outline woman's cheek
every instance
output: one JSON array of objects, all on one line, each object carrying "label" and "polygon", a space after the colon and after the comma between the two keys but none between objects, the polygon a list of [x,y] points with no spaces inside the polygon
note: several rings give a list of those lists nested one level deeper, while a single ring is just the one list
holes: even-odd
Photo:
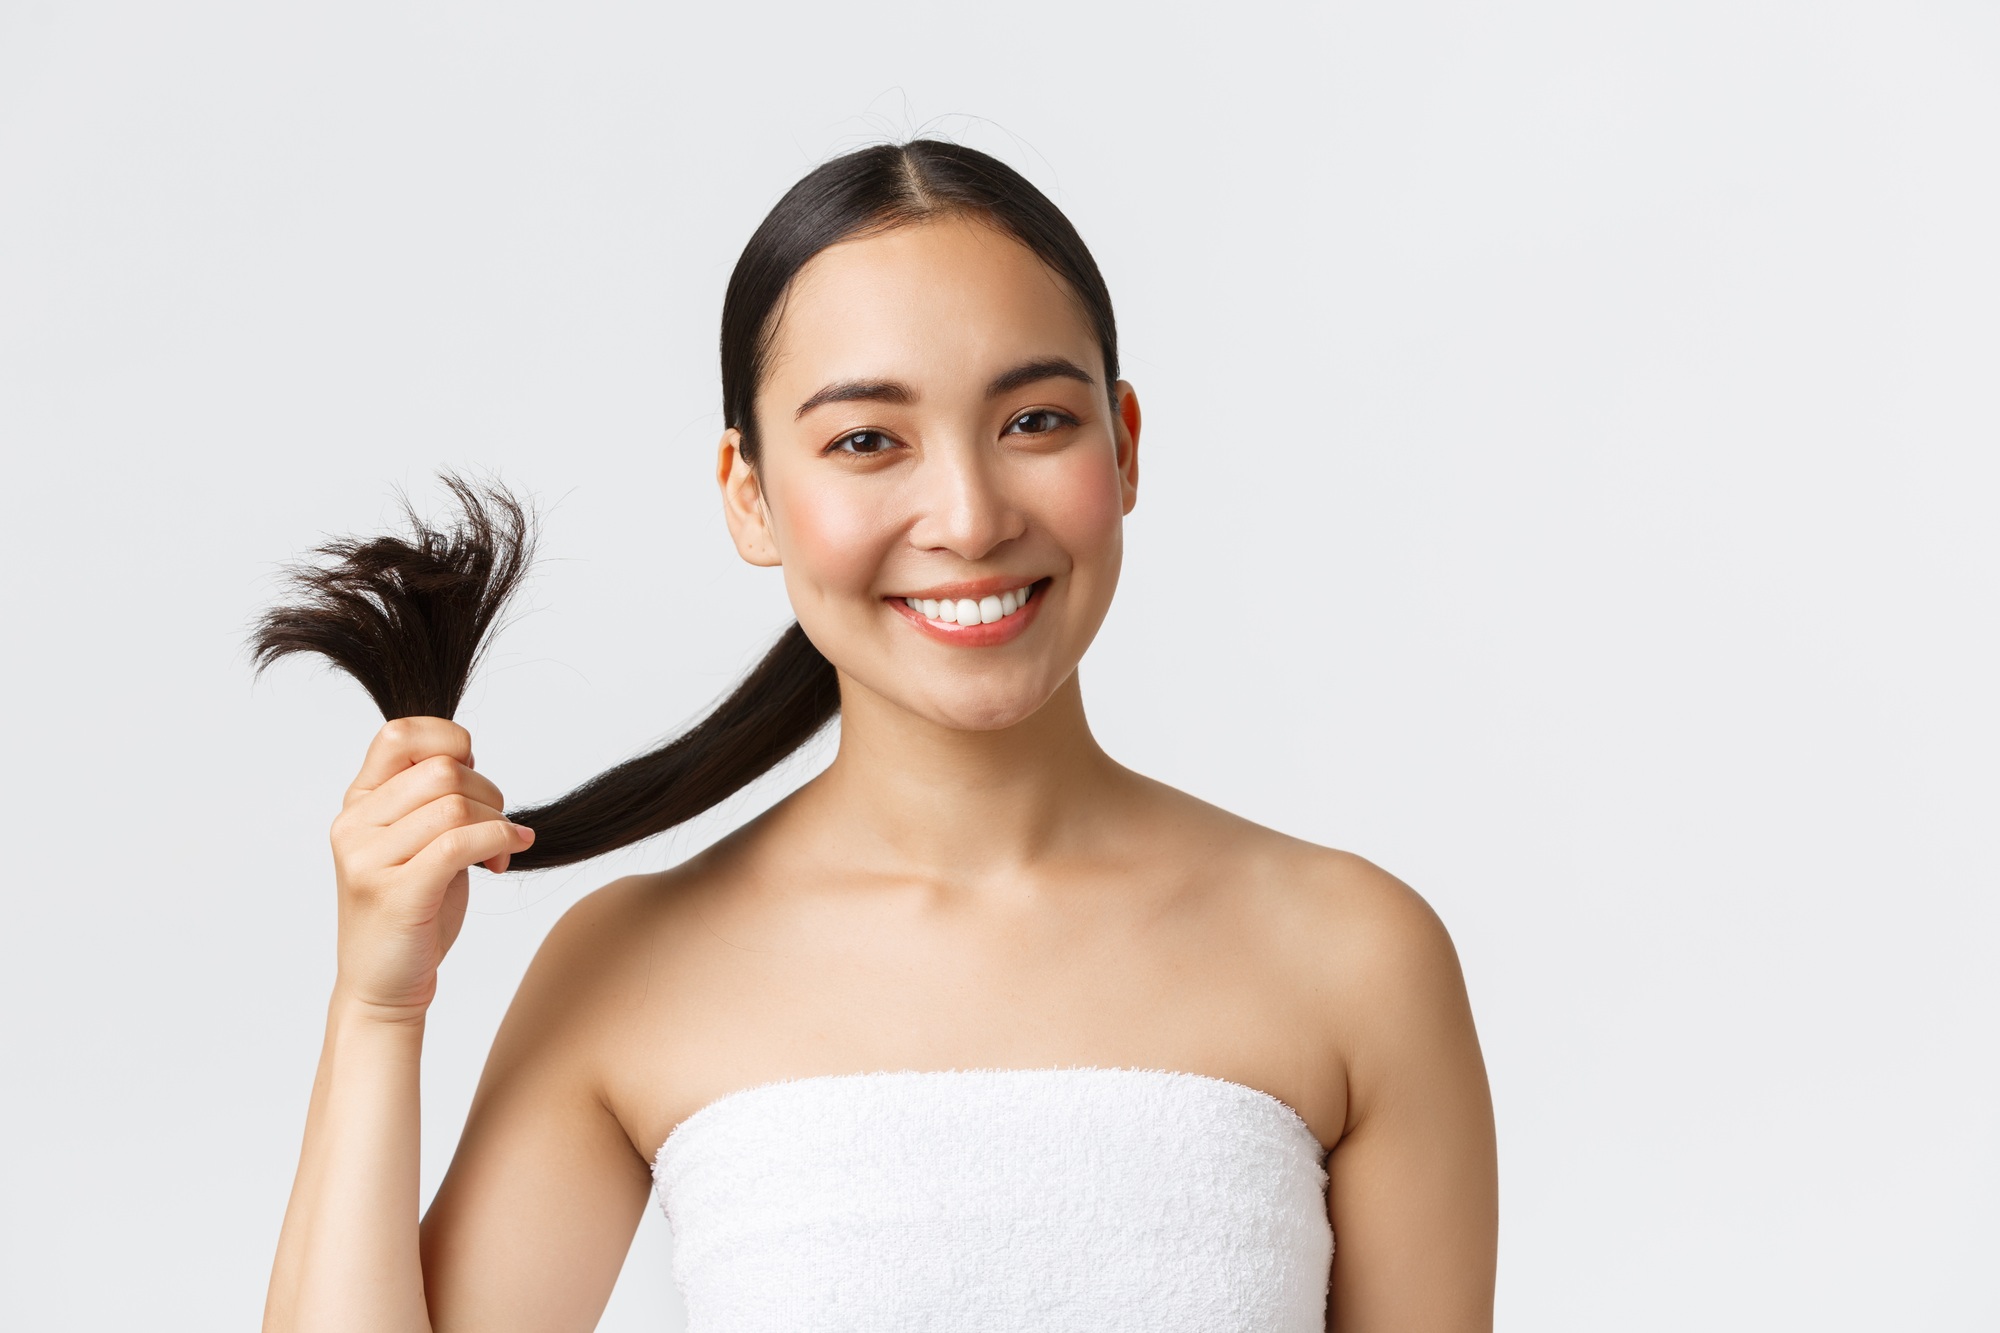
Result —
[{"label": "woman's cheek", "polygon": [[796,599],[802,593],[817,599],[868,596],[879,573],[893,525],[884,516],[879,498],[857,494],[838,486],[788,488],[779,517],[778,534],[787,584]]},{"label": "woman's cheek", "polygon": [[1049,530],[1072,556],[1081,558],[1090,553],[1116,546],[1123,522],[1123,492],[1115,464],[1095,449],[1062,455],[1050,485],[1044,488],[1040,508]]}]

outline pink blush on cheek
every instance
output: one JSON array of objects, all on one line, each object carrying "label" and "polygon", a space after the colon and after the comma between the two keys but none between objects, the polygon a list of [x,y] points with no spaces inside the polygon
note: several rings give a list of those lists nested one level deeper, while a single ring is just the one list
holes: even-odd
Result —
[{"label": "pink blush on cheek", "polygon": [[781,511],[780,536],[787,581],[795,596],[805,592],[816,600],[867,597],[897,539],[898,524],[884,509],[880,498],[841,493],[842,487],[826,487],[815,491],[802,488],[787,496]]},{"label": "pink blush on cheek", "polygon": [[1062,547],[1078,559],[1116,539],[1123,522],[1123,491],[1117,471],[1100,458],[1090,458],[1089,465],[1060,468],[1037,487],[1035,502],[1036,519]]}]

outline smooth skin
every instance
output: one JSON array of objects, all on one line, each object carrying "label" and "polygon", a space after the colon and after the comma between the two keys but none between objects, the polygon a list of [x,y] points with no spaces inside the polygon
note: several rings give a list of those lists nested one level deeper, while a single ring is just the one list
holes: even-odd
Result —
[{"label": "smooth skin", "polygon": [[[1491,1329],[1497,1206],[1491,1100],[1459,966],[1446,930],[1414,891],[1367,861],[1272,832],[1121,767],[1089,732],[1076,667],[1110,605],[1138,480],[1139,405],[1129,383],[1106,384],[1095,338],[1073,294],[1027,249],[979,221],[944,218],[852,240],[823,251],[794,280],[758,396],[759,456],[751,467],[735,430],[724,433],[716,468],[729,530],[743,559],[780,568],[799,621],[840,673],[840,748],[826,772],[708,850],[670,870],[618,880],[581,900],[550,931],[499,1030],[448,1175],[418,1226],[419,1063],[427,1006],[464,912],[467,867],[500,868],[533,837],[504,821],[502,794],[474,768],[465,730],[439,718],[392,722],[377,735],[332,832],[340,910],[338,979],[266,1313],[267,1330],[574,1332],[597,1322],[649,1197],[649,1162],[674,1125],[718,1096],[771,1079],[872,1070],[1087,1065],[1180,1069],[1256,1086],[1295,1107],[1329,1152],[1329,1213],[1337,1238],[1327,1327],[1346,1333],[1474,1333]],[[900,597],[996,574],[1041,583],[1036,619],[1007,644],[974,649],[936,642],[893,606]]]}]

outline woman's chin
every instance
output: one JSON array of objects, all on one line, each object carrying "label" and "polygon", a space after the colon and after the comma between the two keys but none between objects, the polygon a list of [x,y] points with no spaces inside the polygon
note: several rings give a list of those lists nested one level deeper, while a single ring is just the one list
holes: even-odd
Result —
[{"label": "woman's chin", "polygon": [[978,732],[991,732],[1005,730],[1025,721],[1039,709],[1035,707],[1005,710],[981,710],[963,711],[937,716],[933,720],[951,729]]},{"label": "woman's chin", "polygon": [[1002,687],[991,682],[967,683],[960,686],[928,692],[925,698],[895,700],[909,711],[937,725],[955,730],[985,732],[1005,730],[1031,718],[1047,704],[1055,690],[1042,687],[1038,681],[1032,686],[1011,685]]},{"label": "woman's chin", "polygon": [[936,662],[911,663],[879,658],[855,669],[834,658],[842,679],[844,729],[866,715],[902,713],[943,728],[972,732],[996,732],[1016,726],[1035,716],[1057,695],[1074,672],[1074,666],[1038,660],[1008,663]]}]

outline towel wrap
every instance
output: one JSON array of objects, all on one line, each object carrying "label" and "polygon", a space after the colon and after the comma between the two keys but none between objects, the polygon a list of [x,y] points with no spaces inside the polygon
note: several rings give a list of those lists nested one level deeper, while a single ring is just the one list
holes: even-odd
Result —
[{"label": "towel wrap", "polygon": [[653,1163],[656,1194],[674,1234],[674,1274],[695,1333],[1323,1333],[1333,1237],[1327,1214],[1325,1153],[1304,1120],[1280,1099],[1240,1083],[1179,1071],[1085,1067],[1044,1069],[904,1071],[815,1076],[754,1086],[711,1101],[673,1129]]}]

